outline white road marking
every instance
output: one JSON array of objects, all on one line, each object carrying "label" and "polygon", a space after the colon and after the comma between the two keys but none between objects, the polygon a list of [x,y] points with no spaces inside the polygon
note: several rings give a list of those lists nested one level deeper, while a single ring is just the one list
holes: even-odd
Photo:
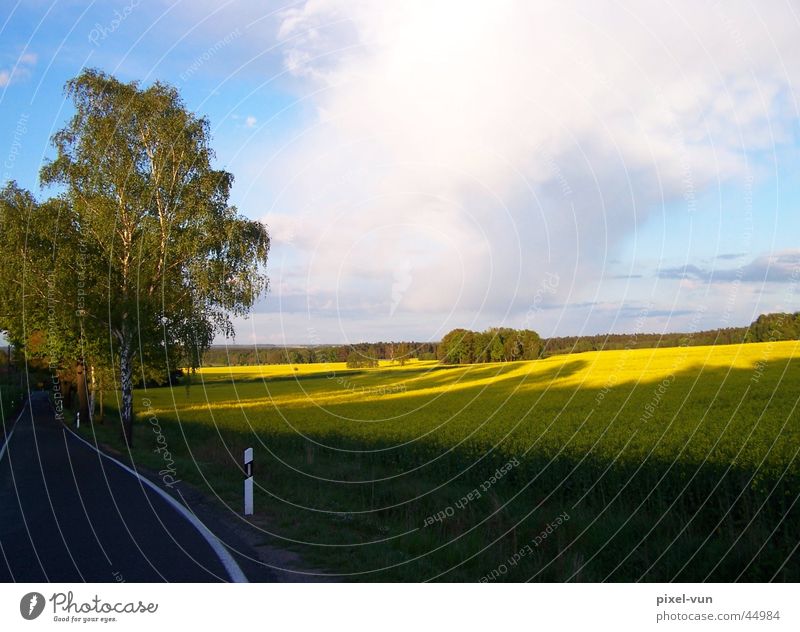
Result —
[{"label": "white road marking", "polygon": [[17,423],[24,412],[26,407],[29,405],[29,400],[26,400],[26,402],[13,424],[11,430],[6,437],[5,441],[3,445],[0,449],[0,461],[1,461],[7,449],[7,447],[12,437]]},{"label": "white road marking", "polygon": [[102,456],[136,477],[151,489],[157,493],[169,504],[194,526],[216,554],[229,576],[232,582],[239,583],[248,583],[247,578],[237,563],[228,551],[205,525],[183,505],[148,479],[118,460],[103,452],[65,425],[63,427],[79,440]]}]

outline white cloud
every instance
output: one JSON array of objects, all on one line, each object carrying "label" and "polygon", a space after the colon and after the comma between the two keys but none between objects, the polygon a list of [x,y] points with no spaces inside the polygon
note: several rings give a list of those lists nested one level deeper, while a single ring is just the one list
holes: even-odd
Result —
[{"label": "white cloud", "polygon": [[247,116],[245,120],[245,126],[249,128],[254,128],[257,122],[257,118],[254,116]]},{"label": "white cloud", "polygon": [[11,69],[0,69],[0,88],[6,87],[15,81],[17,81],[29,76],[32,69],[36,64],[38,57],[35,53],[30,52],[21,54],[16,63]]},{"label": "white cloud", "polygon": [[[338,291],[339,305],[370,304],[378,313],[410,311],[427,318],[431,330],[468,314],[492,322],[524,311],[547,272],[560,274],[559,299],[566,303],[595,292],[588,279],[596,279],[618,246],[668,201],[683,201],[687,212],[694,212],[699,194],[723,181],[748,181],[759,176],[754,156],[790,139],[797,115],[793,92],[800,70],[797,24],[785,6],[755,8],[746,3],[702,4],[687,2],[652,5],[612,3],[422,1],[399,3],[311,0],[282,14],[278,30],[286,66],[297,78],[302,97],[312,100],[318,117],[265,167],[279,193],[269,218],[286,226],[305,216],[292,244],[305,264],[309,286]],[[404,270],[404,297],[392,308],[398,270]]]},{"label": "white cloud", "polygon": [[[240,23],[257,24],[244,38],[256,52],[271,50],[277,36],[288,82],[265,57],[264,77],[296,92],[298,101],[287,117],[264,121],[277,135],[241,150],[239,184],[251,182],[242,209],[269,203],[265,216],[273,236],[271,312],[282,311],[291,330],[294,310],[307,311],[339,339],[436,335],[449,327],[520,323],[550,273],[561,279],[548,305],[589,305],[585,310],[537,310],[530,325],[545,332],[613,328],[625,330],[625,305],[655,299],[665,310],[698,299],[676,280],[636,274],[640,263],[619,251],[668,211],[689,216],[722,200],[715,192],[726,181],[748,188],[767,174],[772,150],[792,141],[798,115],[794,89],[800,76],[798,23],[789,6],[737,2],[713,3],[557,2],[433,0],[390,3],[361,0],[309,0],[260,20],[266,11],[238,4],[234,15],[218,15],[221,30]],[[646,251],[651,272],[662,257],[675,266],[684,241],[710,240],[707,235],[670,233],[664,220],[664,251]],[[623,255],[628,280],[613,280],[620,270],[609,263]],[[737,248],[755,256],[744,236]],[[745,319],[752,305],[740,305],[738,316]],[[754,298],[742,290],[737,301]],[[669,326],[680,327],[679,314]]]},{"label": "white cloud", "polygon": [[744,263],[736,268],[727,267],[719,268],[703,268],[690,264],[675,268],[667,268],[659,271],[659,277],[664,278],[701,281],[704,283],[725,282],[741,282],[761,284],[768,283],[800,283],[800,249],[788,249],[759,256],[748,263]]}]

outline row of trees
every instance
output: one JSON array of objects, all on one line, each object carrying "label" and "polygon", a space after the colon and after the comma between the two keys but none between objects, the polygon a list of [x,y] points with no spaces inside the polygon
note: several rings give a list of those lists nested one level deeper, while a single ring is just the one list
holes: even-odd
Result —
[{"label": "row of trees", "polygon": [[447,364],[464,364],[507,361],[532,360],[539,357],[542,346],[542,340],[534,330],[516,330],[508,328],[493,328],[482,332],[475,332],[463,329],[452,330],[442,340],[438,349],[438,357],[441,362]]},{"label": "row of trees", "polygon": [[800,312],[792,313],[776,313],[760,315],[750,326],[722,328],[689,333],[646,334],[609,334],[590,336],[558,337],[543,339],[534,331],[503,328],[493,328],[480,333],[462,329],[456,329],[448,333],[437,347],[437,357],[444,364],[459,364],[527,360],[553,355],[603,350],[732,344],[800,339]]},{"label": "row of trees", "polygon": [[448,333],[440,343],[396,342],[361,343],[353,345],[319,345],[304,347],[229,348],[218,346],[212,347],[203,355],[203,364],[208,366],[270,364],[301,364],[321,362],[344,362],[353,367],[376,367],[379,360],[388,360],[402,364],[411,359],[427,360],[438,359],[444,363],[459,364],[522,360],[528,360],[555,355],[590,351],[709,345],[796,339],[800,338],[800,312],[792,314],[780,313],[762,315],[748,327],[730,327],[690,333],[644,333],[557,337],[541,339],[535,331],[495,328],[479,333],[463,329],[456,329]]},{"label": "row of trees", "polygon": [[133,384],[169,374],[176,367],[196,366],[216,335],[233,335],[232,316],[245,314],[268,285],[264,272],[270,240],[263,224],[243,218],[228,202],[233,175],[213,168],[208,121],[188,111],[175,88],[158,82],[145,89],[137,83],[124,83],[100,71],[86,70],[65,85],[74,105],[74,116],[51,138],[56,157],[41,168],[40,184],[57,188],[57,195],[42,202],[11,181],[0,192],[0,332],[28,358],[44,360],[54,376],[74,373],[83,418],[90,418],[92,394],[109,387],[121,393],[120,417],[126,441],[132,442]]},{"label": "row of trees", "polygon": [[617,334],[607,334],[584,336],[555,337],[546,339],[542,352],[542,356],[547,356],[591,351],[633,349],[726,344],[737,344],[745,342],[748,327],[738,327],[703,331],[691,333],[667,333],[663,334],[649,333]]},{"label": "row of trees", "polygon": [[591,351],[688,346],[697,346],[735,344],[800,339],[800,312],[794,313],[779,313],[761,314],[750,326],[713,329],[690,333],[665,333],[607,334],[588,336],[557,337],[545,339],[542,351],[542,356]]},{"label": "row of trees", "polygon": [[800,339],[800,312],[793,313],[782,313],[762,314],[751,324],[747,331],[745,339],[748,342],[765,342],[785,340],[795,340]]},{"label": "row of trees", "polygon": [[299,364],[345,362],[358,357],[372,361],[375,366],[380,359],[403,364],[410,360],[435,360],[438,343],[424,342],[378,342],[376,343],[359,343],[351,345],[319,345],[303,347],[266,347],[252,348],[213,346],[204,353],[202,363],[206,366],[228,366],[264,364]]}]

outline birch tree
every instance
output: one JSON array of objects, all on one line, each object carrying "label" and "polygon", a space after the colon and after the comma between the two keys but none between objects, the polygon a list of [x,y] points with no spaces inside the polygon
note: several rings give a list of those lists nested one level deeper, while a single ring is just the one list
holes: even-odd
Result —
[{"label": "birch tree", "polygon": [[179,364],[195,367],[217,333],[233,336],[232,317],[246,314],[267,286],[265,271],[269,246],[268,230],[260,223],[243,217],[228,203],[233,177],[228,171],[214,169],[208,120],[189,112],[174,87],[158,82],[145,89],[136,82],[125,83],[98,70],[87,70],[66,84],[66,92],[75,105],[75,115],[51,139],[57,155],[41,169],[41,183],[60,186],[62,200],[72,211],[81,249],[93,273],[89,276],[103,280],[84,289],[85,300],[81,312],[84,322],[100,323],[119,382],[121,423],[125,440],[132,445],[134,372],[144,381],[147,367],[161,367],[168,372]]}]

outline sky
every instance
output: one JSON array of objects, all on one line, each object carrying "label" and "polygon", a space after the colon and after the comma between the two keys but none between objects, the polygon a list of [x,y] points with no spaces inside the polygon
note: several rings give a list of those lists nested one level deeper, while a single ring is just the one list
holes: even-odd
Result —
[{"label": "sky", "polygon": [[2,181],[15,180],[41,197],[57,193],[38,187],[39,167],[53,152],[48,139],[72,114],[62,86],[85,67],[99,68],[125,81],[166,82],[178,87],[187,107],[210,120],[217,165],[236,176],[231,201],[243,214],[267,223],[272,241],[269,264],[270,290],[237,325],[236,344],[312,344],[388,340],[436,341],[452,328],[525,327],[544,336],[696,330],[749,324],[760,312],[800,310],[800,128],[800,9],[793,2],[527,2],[309,0],[295,3],[150,0],[87,2],[31,0],[0,5],[0,153]]}]

